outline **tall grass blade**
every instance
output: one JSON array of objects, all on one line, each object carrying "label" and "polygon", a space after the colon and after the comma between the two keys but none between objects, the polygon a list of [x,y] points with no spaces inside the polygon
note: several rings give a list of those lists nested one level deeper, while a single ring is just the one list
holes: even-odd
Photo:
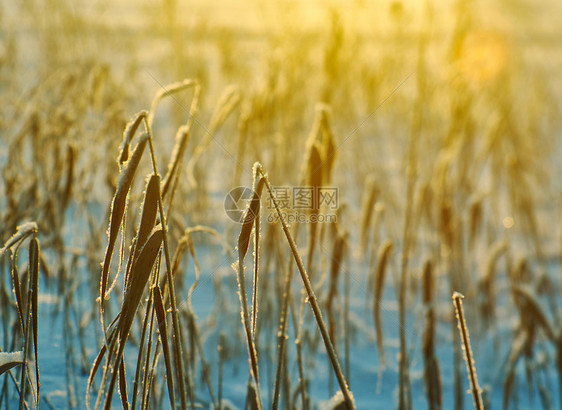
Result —
[{"label": "tall grass blade", "polygon": [[[126,293],[124,299],[121,316],[117,327],[119,335],[119,349],[115,357],[114,363],[118,364],[122,357],[125,345],[129,336],[131,326],[147,282],[161,247],[163,239],[163,230],[159,229],[154,231],[139,254],[134,270],[131,274],[131,280],[129,288]],[[105,399],[105,409],[111,408],[111,401],[118,372],[113,372],[109,387]],[[110,346],[110,353],[113,353]]]},{"label": "tall grass blade", "polygon": [[254,192],[245,213],[244,220],[238,240],[238,261],[237,278],[239,290],[239,296],[241,307],[241,318],[244,326],[250,362],[252,378],[256,386],[257,402],[261,409],[261,397],[259,387],[259,381],[257,352],[255,347],[254,338],[251,325],[248,305],[244,269],[244,259],[248,250],[252,231],[256,219],[260,217],[260,199],[259,195],[263,188],[264,180],[254,171]]},{"label": "tall grass blade", "polygon": [[461,293],[455,292],[452,297],[456,312],[459,330],[462,341],[463,352],[468,374],[475,407],[478,410],[484,410],[481,394],[481,390],[479,386],[475,367],[470,342],[468,328],[465,321],[462,300],[464,297]]},{"label": "tall grass blade", "polygon": [[31,299],[28,299],[28,303],[31,303],[31,319],[33,340],[35,369],[31,384],[36,392],[35,399],[35,406],[37,409],[39,400],[40,388],[40,380],[38,362],[38,297],[39,291],[38,286],[40,250],[38,241],[35,237],[31,239],[30,246],[29,264],[30,274],[30,287],[32,290]]},{"label": "tall grass blade", "polygon": [[375,275],[375,292],[373,313],[377,340],[377,349],[379,358],[381,373],[385,366],[384,343],[384,337],[381,314],[382,299],[382,295],[384,287],[384,282],[386,274],[386,268],[389,262],[390,256],[393,250],[393,242],[387,239],[380,245],[378,253],[378,260]]},{"label": "tall grass blade", "polygon": [[134,175],[139,164],[148,140],[148,134],[143,134],[140,138],[131,157],[125,165],[120,175],[115,194],[113,198],[111,209],[110,226],[108,232],[109,239],[102,267],[102,271],[100,283],[100,314],[103,321],[104,302],[106,298],[106,292],[111,261],[118,234],[120,229],[127,204],[127,199]]},{"label": "tall grass blade", "polygon": [[134,262],[138,256],[142,248],[145,244],[155,225],[158,208],[158,203],[159,193],[158,191],[160,180],[159,176],[155,175],[151,175],[146,187],[141,217],[137,235],[130,257],[130,261],[127,272],[124,289],[128,288],[131,272],[134,268]]},{"label": "tall grass blade", "polygon": [[154,305],[158,322],[161,343],[165,361],[166,372],[170,405],[173,410],[175,407],[173,379],[173,368],[167,338],[166,316],[160,288],[157,286],[153,289]]},{"label": "tall grass blade", "polygon": [[283,231],[289,244],[300,274],[312,309],[328,354],[347,406],[350,410],[355,408],[353,396],[347,384],[335,351],[330,339],[328,332],[323,320],[321,311],[313,289],[294,240],[290,232],[268,179],[267,175],[260,164],[256,163],[254,166],[260,173],[273,203],[282,226]]},{"label": "tall grass blade", "polygon": [[129,404],[127,394],[127,383],[125,365],[124,358],[121,358],[119,369],[119,389],[121,400],[122,405],[124,410],[129,410]]}]

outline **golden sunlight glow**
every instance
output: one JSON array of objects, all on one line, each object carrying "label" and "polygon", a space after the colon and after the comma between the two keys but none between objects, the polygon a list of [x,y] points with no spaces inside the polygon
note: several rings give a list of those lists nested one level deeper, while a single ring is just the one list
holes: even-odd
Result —
[{"label": "golden sunlight glow", "polygon": [[464,77],[471,82],[482,83],[495,77],[502,72],[506,64],[508,51],[504,38],[495,32],[487,31],[478,31],[468,34],[462,46],[458,63],[459,70]]}]

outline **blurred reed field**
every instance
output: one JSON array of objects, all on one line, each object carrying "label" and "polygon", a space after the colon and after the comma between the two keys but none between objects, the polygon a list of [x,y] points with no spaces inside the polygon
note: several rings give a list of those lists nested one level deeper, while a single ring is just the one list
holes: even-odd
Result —
[{"label": "blurred reed field", "polygon": [[562,408],[562,65],[561,4],[555,1],[348,1],[114,1],[25,0],[0,4],[0,213],[0,408],[204,408],[365,409]]}]

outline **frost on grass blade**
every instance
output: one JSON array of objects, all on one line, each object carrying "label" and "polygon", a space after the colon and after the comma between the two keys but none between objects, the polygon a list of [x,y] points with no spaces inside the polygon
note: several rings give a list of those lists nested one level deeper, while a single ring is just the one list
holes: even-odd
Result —
[{"label": "frost on grass blade", "polygon": [[23,351],[18,351],[14,352],[0,352],[0,376],[6,372],[12,368],[23,363]]},{"label": "frost on grass blade", "polygon": [[10,248],[18,242],[24,239],[29,235],[34,232],[38,232],[38,225],[34,222],[27,222],[17,227],[16,233],[5,243],[4,247],[0,248],[0,257],[4,254],[6,250]]},{"label": "frost on grass blade", "polygon": [[134,271],[131,274],[130,286],[125,296],[123,304],[121,320],[119,326],[121,337],[126,339],[146,285],[163,241],[163,231],[160,229],[153,232],[138,256]]},{"label": "frost on grass blade", "polygon": [[172,366],[171,355],[168,344],[168,335],[166,323],[166,317],[164,305],[160,289],[157,285],[153,290],[154,300],[154,304],[157,317],[161,344],[164,355],[168,388],[169,397],[171,408],[175,407],[173,380],[173,370]]},{"label": "frost on grass blade", "polygon": [[147,112],[143,110],[135,115],[132,120],[129,121],[126,126],[123,135],[123,141],[119,151],[120,152],[118,160],[118,163],[120,167],[128,160],[129,156],[129,149],[130,143],[141,123],[145,118],[146,120]]},{"label": "frost on grass blade", "polygon": [[158,208],[160,177],[159,175],[151,175],[147,183],[147,186],[144,195],[144,201],[141,216],[141,220],[139,226],[137,235],[133,243],[134,244],[128,261],[125,290],[127,289],[130,278],[130,273],[134,268],[135,261],[146,242],[155,225]]},{"label": "frost on grass blade", "polygon": [[128,194],[135,173],[148,141],[148,134],[143,134],[137,144],[131,157],[127,162],[120,175],[115,194],[112,202],[111,211],[110,224],[108,232],[108,243],[102,267],[102,271],[100,283],[100,309],[103,316],[103,308],[105,299],[110,265],[117,238],[123,219],[126,207]]},{"label": "frost on grass blade", "polygon": [[458,326],[461,338],[465,361],[474,402],[474,405],[477,410],[483,410],[484,408],[481,394],[481,390],[479,386],[472,352],[470,342],[469,334],[464,315],[462,300],[464,296],[458,292],[455,291],[452,297],[455,308],[458,324]]}]

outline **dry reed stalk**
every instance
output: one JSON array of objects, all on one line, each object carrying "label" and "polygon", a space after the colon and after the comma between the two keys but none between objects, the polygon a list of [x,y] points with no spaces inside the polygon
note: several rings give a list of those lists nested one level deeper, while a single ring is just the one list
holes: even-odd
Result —
[{"label": "dry reed stalk", "polygon": [[345,376],[347,381],[351,384],[351,369],[350,371],[351,363],[351,337],[352,333],[351,328],[350,311],[351,289],[351,271],[350,273],[351,260],[349,238],[349,234],[346,230],[344,240],[346,269],[344,273],[344,311],[342,316],[344,332],[344,350],[345,358],[344,356]]},{"label": "dry reed stalk", "polygon": [[0,250],[0,257],[9,249],[17,243],[23,241],[27,237],[32,234],[36,233],[38,230],[38,225],[34,222],[28,222],[17,227],[17,231],[4,245]]},{"label": "dry reed stalk", "polygon": [[76,151],[75,147],[70,143],[67,147],[67,157],[66,155],[67,171],[64,186],[62,194],[62,200],[61,207],[62,213],[66,209],[70,201],[72,194],[72,188],[73,184],[74,174]]},{"label": "dry reed stalk", "polygon": [[127,393],[126,374],[124,358],[122,358],[120,363],[119,370],[119,389],[122,405],[124,409],[128,409],[129,405],[128,397]]},{"label": "dry reed stalk", "polygon": [[[282,285],[282,293],[280,297],[282,302],[279,320],[279,329],[277,333],[277,344],[278,348],[277,353],[276,368],[276,372],[272,404],[272,408],[276,410],[279,406],[281,389],[284,373],[286,374],[286,360],[285,347],[288,339],[287,330],[287,320],[288,312],[291,302],[291,292],[292,274],[291,261],[289,261],[289,266],[281,266],[280,271],[285,272],[284,277],[284,281]],[[291,407],[286,397],[285,396],[285,407]]]},{"label": "dry reed stalk", "polygon": [[360,231],[360,248],[363,253],[365,253],[368,245],[370,226],[375,204],[380,193],[380,191],[373,176],[369,176],[366,183],[365,192],[361,209],[362,209],[362,213]]},{"label": "dry reed stalk", "polygon": [[464,297],[461,293],[455,292],[452,297],[457,319],[459,332],[462,340],[462,345],[464,354],[464,358],[467,368],[468,376],[474,401],[474,405],[477,410],[484,410],[481,394],[481,390],[479,386],[472,352],[470,342],[468,328],[465,321],[462,300]]},{"label": "dry reed stalk", "polygon": [[[32,379],[30,384],[35,389],[35,407],[38,408],[40,389],[40,380],[38,362],[38,304],[39,286],[38,286],[40,250],[38,239],[34,236],[31,240],[30,245],[29,263],[30,275],[30,281],[29,286],[31,289],[31,294],[27,299],[31,306],[31,317],[33,340],[34,355],[35,369],[34,380]],[[25,359],[25,352],[24,354],[24,361]]]},{"label": "dry reed stalk", "polygon": [[403,247],[401,255],[400,282],[398,295],[399,313],[400,344],[399,367],[399,388],[398,409],[403,410],[408,410],[412,408],[411,395],[411,388],[409,375],[406,338],[406,307],[408,272],[410,253],[415,245],[415,233],[414,196],[418,175],[418,145],[421,138],[427,87],[425,55],[431,24],[431,13],[429,2],[425,3],[422,32],[419,38],[417,56],[417,87],[408,145],[408,150],[406,198],[406,205],[403,230]]},{"label": "dry reed stalk", "polygon": [[536,295],[529,286],[523,285],[513,285],[511,288],[514,296],[522,301],[520,305],[520,310],[530,317],[533,323],[541,326],[549,340],[556,344],[560,333],[551,323],[536,296]]},{"label": "dry reed stalk", "polygon": [[166,323],[166,315],[160,287],[156,286],[153,289],[153,297],[160,335],[160,340],[166,364],[166,380],[167,380],[170,405],[172,409],[175,407],[173,377],[173,369],[171,361],[171,356],[167,341],[168,335]]},{"label": "dry reed stalk", "polygon": [[338,281],[344,256],[347,237],[347,231],[337,237],[333,245],[330,272],[330,278],[328,294],[326,300],[326,310],[328,318],[329,328],[329,334],[333,344],[337,352],[336,327],[336,322],[333,310],[333,303],[337,296],[337,289]]},{"label": "dry reed stalk", "polygon": [[[30,241],[29,250],[29,271],[28,278],[24,328],[23,361],[20,382],[20,394],[19,409],[23,410],[25,406],[26,389],[28,382],[33,396],[34,408],[38,409],[39,393],[40,386],[37,353],[37,317],[38,311],[37,311],[39,259],[39,243],[34,235]],[[29,361],[32,338],[33,340],[34,358],[35,366]]]},{"label": "dry reed stalk", "polygon": [[426,323],[423,335],[422,348],[424,359],[424,381],[427,394],[428,408],[431,410],[440,410],[442,407],[441,382],[439,363],[435,353],[435,333],[436,321],[433,303],[434,293],[434,289],[433,268],[431,260],[426,260],[423,269],[423,304],[425,308]]},{"label": "dry reed stalk", "polygon": [[[253,281],[252,309],[251,322],[252,337],[256,340],[256,328],[258,309],[259,274],[260,251],[259,247],[260,237],[260,215],[258,209],[258,213],[255,217],[254,222],[254,252],[253,254],[254,258]],[[260,196],[262,188],[258,184],[258,190],[257,195]]]},{"label": "dry reed stalk", "polygon": [[[308,160],[307,179],[307,185],[316,191],[323,184],[322,161],[319,144],[314,143],[311,147]],[[317,221],[320,210],[317,204],[313,204],[313,208],[308,211],[311,217],[311,222],[308,224],[309,228],[307,262],[307,268],[309,273],[313,276],[312,270],[315,247],[317,239],[317,233],[318,223]]]},{"label": "dry reed stalk", "polygon": [[513,339],[510,352],[508,358],[508,362],[506,367],[505,374],[503,397],[503,409],[506,410],[509,408],[509,403],[513,390],[515,378],[515,368],[520,358],[524,353],[525,349],[529,346],[531,335],[526,331],[520,331],[517,336]]},{"label": "dry reed stalk", "polygon": [[149,134],[143,134],[140,138],[129,160],[125,163],[119,178],[119,181],[112,202],[111,209],[110,226],[108,232],[108,243],[103,264],[100,285],[100,316],[103,326],[103,320],[104,303],[107,297],[106,292],[108,281],[109,270],[114,249],[118,234],[120,230],[127,205],[127,199],[134,175],[139,164],[143,153],[149,139]]},{"label": "dry reed stalk", "polygon": [[215,136],[215,134],[220,128],[238,105],[241,99],[241,92],[237,86],[229,86],[224,91],[220,97],[212,116],[210,122],[209,126],[202,141],[196,147],[187,165],[187,175],[190,186],[197,187],[197,182],[194,176],[195,167],[200,158]]},{"label": "dry reed stalk", "polygon": [[[160,249],[163,234],[161,229],[153,232],[139,253],[135,262],[135,266],[129,286],[126,290],[122,310],[108,327],[108,332],[106,342],[98,354],[91,369],[86,392],[86,405],[90,409],[89,392],[100,364],[106,352],[108,352],[107,365],[104,369],[100,389],[97,396],[95,407],[100,407],[105,384],[109,371],[113,368],[111,363],[118,365],[123,353],[124,346],[129,335],[129,331],[146,284],[148,278]],[[106,407],[110,404],[116,377],[119,372],[115,371],[110,382],[110,388],[106,396]],[[117,343],[119,343],[118,351],[115,351]]]},{"label": "dry reed stalk", "polygon": [[[288,338],[286,334],[286,311],[288,307],[288,295],[284,294],[279,329],[277,336],[277,344],[278,348],[276,370],[272,407],[275,410],[279,409],[280,394],[281,390],[282,376],[285,369],[284,365],[285,363],[285,345]],[[285,276],[289,278],[289,275]]]},{"label": "dry reed stalk", "polygon": [[481,313],[485,323],[488,323],[490,319],[494,316],[495,297],[494,284],[496,269],[496,265],[499,258],[508,251],[509,247],[508,243],[502,240],[492,244],[487,256],[487,260],[484,273],[480,281],[480,288],[483,293],[483,301],[480,307]]},{"label": "dry reed stalk", "polygon": [[[145,409],[149,400],[151,392],[150,387],[150,383],[151,375],[154,369],[151,364],[151,358],[153,364],[158,352],[154,352],[154,357],[152,356],[153,352],[152,348],[153,344],[154,322],[155,322],[156,312],[155,308],[152,306],[150,313],[148,332],[147,347],[144,359],[143,374],[142,380],[141,399],[141,409]],[[150,301],[152,298],[149,298]]]},{"label": "dry reed stalk", "polygon": [[[153,232],[140,252],[138,258],[131,280],[130,285],[125,295],[120,317],[117,326],[119,338],[114,339],[119,342],[117,353],[113,351],[114,347],[110,345],[108,360],[115,354],[115,358],[113,361],[116,365],[121,361],[127,339],[129,335],[130,329],[150,275],[157,257],[160,251],[163,239],[163,229],[158,229]],[[108,410],[111,406],[111,401],[118,372],[114,371],[112,375],[107,393],[105,399],[105,403],[104,407]],[[111,369],[109,362],[104,372]]]},{"label": "dry reed stalk", "polygon": [[[160,177],[156,175],[151,175],[148,180],[144,195],[140,221],[136,237],[134,238],[126,270],[123,290],[125,295],[128,291],[131,283],[132,273],[136,271],[135,265],[137,261],[141,251],[146,243],[155,225],[158,205]],[[140,369],[146,365],[143,355],[146,331],[149,320],[152,324],[154,312],[153,298],[154,293],[150,292],[147,309],[145,315],[142,327],[137,366],[135,375],[132,399],[132,409],[136,405],[140,374]],[[166,366],[168,372],[170,362],[166,360]],[[151,328],[150,339],[152,336],[152,325]]]},{"label": "dry reed stalk", "polygon": [[219,237],[218,233],[212,229],[207,227],[198,226],[196,227],[187,229],[185,234],[186,242],[186,246],[193,260],[196,278],[194,282],[191,286],[188,292],[186,316],[187,314],[188,329],[198,351],[202,366],[203,376],[206,382],[214,407],[217,408],[219,404],[216,398],[212,385],[208,363],[206,359],[201,340],[195,319],[196,319],[192,304],[192,295],[198,284],[201,276],[201,270],[199,262],[196,255],[191,234],[194,232],[206,232],[211,234],[216,237]]},{"label": "dry reed stalk", "polygon": [[226,341],[226,336],[222,331],[219,336],[219,344],[217,348],[219,356],[218,387],[218,409],[221,410],[222,408],[222,401],[223,379],[223,365],[226,358],[226,353],[225,349]]},{"label": "dry reed stalk", "polygon": [[130,145],[139,128],[141,124],[145,121],[148,114],[146,111],[140,111],[134,115],[132,119],[127,123],[123,132],[123,140],[119,149],[119,155],[117,161],[120,171],[129,159]]},{"label": "dry reed stalk", "polygon": [[349,389],[333,346],[330,340],[328,332],[323,320],[321,311],[309,278],[305,269],[296,245],[287,225],[268,179],[267,175],[260,164],[256,163],[254,166],[260,173],[273,203],[282,226],[285,235],[296,263],[308,297],[309,302],[313,311],[314,315],[328,354],[347,406],[350,410],[355,408],[353,397]]},{"label": "dry reed stalk", "polygon": [[[331,173],[335,159],[336,147],[333,134],[329,123],[328,106],[320,103],[316,107],[315,119],[305,147],[305,156],[301,173],[301,177],[303,184],[311,188],[317,192],[318,188],[328,183],[331,177]],[[313,267],[314,254],[318,235],[318,216],[320,212],[318,198],[309,211],[309,215],[312,220],[308,223],[309,229],[307,260],[306,267],[308,274],[311,278],[314,276]],[[304,307],[306,297],[303,291],[300,312],[304,313],[300,320],[296,340],[298,357],[302,357],[302,332],[305,312]],[[305,387],[304,367],[301,362],[299,366],[301,389],[304,406],[307,406]],[[324,277],[321,276],[319,286],[323,284]]]},{"label": "dry reed stalk", "polygon": [[[337,341],[337,331],[335,314],[334,309],[334,302],[338,295],[337,287],[341,270],[347,251],[347,246],[349,234],[345,230],[342,234],[336,233],[336,237],[333,243],[329,281],[329,287],[326,299],[326,311],[328,319],[328,328],[330,337],[337,353],[338,352]],[[346,309],[348,306],[349,274],[344,277],[344,307],[341,316],[342,320],[346,315]],[[349,381],[349,356],[346,349],[345,362],[346,368],[345,377]],[[332,394],[333,375],[330,372],[329,385],[330,394]],[[347,342],[349,335],[344,331],[346,346],[348,346]],[[344,320],[344,328],[346,323]]]},{"label": "dry reed stalk", "polygon": [[137,259],[142,248],[145,244],[154,227],[156,220],[158,204],[158,190],[159,178],[155,175],[151,175],[147,183],[144,195],[144,202],[142,208],[141,218],[136,238],[132,247],[125,276],[124,287],[124,292],[128,289],[129,285],[131,272],[134,270],[134,263]]},{"label": "dry reed stalk", "polygon": [[148,299],[147,304],[145,310],[145,316],[144,318],[140,336],[140,343],[138,349],[137,362],[134,381],[133,382],[133,390],[131,408],[136,410],[136,403],[138,399],[138,391],[140,383],[141,371],[146,365],[144,353],[146,334],[151,317],[154,314],[153,303],[154,298],[152,297]]},{"label": "dry reed stalk", "polygon": [[483,218],[483,199],[481,195],[474,198],[471,202],[469,212],[469,247],[472,249],[478,233],[481,227]]},{"label": "dry reed stalk", "polygon": [[[12,379],[20,396],[19,409],[28,408],[25,398],[28,382],[32,393],[34,408],[38,408],[40,384],[38,362],[38,281],[40,258],[39,243],[36,237],[38,228],[36,223],[30,222],[17,227],[17,231],[5,244],[0,250],[0,256],[10,248],[11,269],[10,267],[13,288],[16,299],[16,306],[18,313],[18,320],[23,342],[22,352],[2,353],[1,373],[8,372]],[[29,244],[29,257],[27,273],[23,279],[27,278],[24,289],[22,286],[17,266],[17,253],[24,240],[32,234]],[[18,364],[22,365],[19,385],[10,369]],[[30,361],[30,351],[33,347],[33,361]],[[7,385],[4,386],[2,397],[7,391]],[[23,296],[24,292],[27,292],[25,300]],[[21,360],[17,359],[21,353]],[[5,291],[3,285],[1,290]]]},{"label": "dry reed stalk", "polygon": [[[311,132],[307,140],[305,150],[305,155],[302,172],[303,184],[317,191],[320,187],[329,183],[333,166],[335,159],[336,147],[333,133],[330,126],[328,105],[319,103],[316,107],[316,112],[314,121]],[[320,205],[317,198],[317,202],[312,204],[312,208],[309,212],[311,216],[311,222],[308,223],[309,227],[309,236],[306,268],[310,276],[314,278],[313,265],[313,259],[315,247],[317,240],[317,230],[318,226],[317,217],[320,211]]]},{"label": "dry reed stalk", "polygon": [[20,329],[22,336],[25,332],[24,303],[22,294],[21,283],[19,272],[17,265],[17,248],[11,255],[11,273],[13,290],[16,298],[16,305],[18,313],[20,326]]},{"label": "dry reed stalk", "polygon": [[[184,154],[188,144],[190,134],[198,109],[200,90],[200,86],[198,82],[193,82],[194,92],[190,107],[188,119],[186,124],[179,128],[176,134],[175,144],[172,153],[168,166],[167,171],[162,183],[162,198],[166,197],[172,183],[175,180],[174,187],[179,179],[179,171],[182,167]],[[170,203],[171,203],[175,189],[172,189],[172,193],[170,196]]]},{"label": "dry reed stalk", "polygon": [[[181,331],[178,314],[175,288],[172,270],[170,253],[167,232],[167,220],[164,213],[163,199],[159,192],[158,199],[158,206],[160,221],[162,222],[164,257],[166,268],[166,276],[169,293],[170,305],[172,316],[172,338],[174,350],[174,356],[176,367],[176,371],[178,379],[187,381],[184,387],[184,383],[179,383],[180,397],[182,408],[187,408],[186,391],[191,401],[192,409],[194,406],[194,398],[191,391],[189,378],[184,379],[183,358],[181,343]],[[159,177],[151,133],[149,123],[145,123],[150,136],[149,141],[152,165],[154,174]]]},{"label": "dry reed stalk", "polygon": [[[258,363],[257,351],[255,347],[254,334],[250,320],[250,315],[248,305],[244,269],[244,259],[247,253],[249,246],[251,234],[255,223],[260,218],[260,199],[259,195],[263,189],[264,179],[259,176],[257,167],[254,166],[253,174],[254,178],[253,187],[253,195],[246,210],[240,234],[238,240],[238,257],[237,279],[239,291],[239,299],[241,307],[241,318],[245,332],[250,364],[250,375],[255,385],[258,409],[262,408],[259,384]],[[254,282],[254,293],[258,291]]]},{"label": "dry reed stalk", "polygon": [[384,286],[385,274],[394,245],[391,240],[387,239],[379,246],[377,261],[378,259],[377,266],[375,273],[375,286],[373,312],[377,342],[377,349],[380,363],[379,379],[380,381],[380,376],[385,367],[384,342],[384,336],[381,316],[382,296]]},{"label": "dry reed stalk", "polygon": [[303,354],[303,333],[304,323],[306,294],[304,288],[301,292],[301,299],[299,315],[298,329],[296,332],[295,344],[297,355],[297,364],[299,372],[298,389],[298,393],[295,391],[295,397],[293,401],[296,402],[296,395],[300,394],[302,401],[302,406],[303,410],[308,410],[309,406],[309,399],[307,393],[307,389],[308,381],[305,376]]},{"label": "dry reed stalk", "polygon": [[[370,249],[371,256],[370,257],[369,263],[371,266],[375,265],[378,249],[380,246],[380,230],[385,210],[385,206],[383,202],[377,201],[374,206],[373,234],[373,237]],[[368,279],[367,292],[369,292],[373,289],[374,285],[372,278],[374,279],[371,274]]]},{"label": "dry reed stalk", "polygon": [[151,106],[147,116],[147,124],[150,129],[152,129],[153,122],[156,108],[161,100],[172,95],[185,90],[198,86],[198,81],[191,79],[184,79],[184,80],[173,83],[167,85],[162,87],[156,94],[151,104]]},{"label": "dry reed stalk", "polygon": [[[190,107],[189,115],[186,124],[180,127],[177,132],[174,146],[166,174],[162,182],[161,191],[163,200],[172,187],[172,194],[169,201],[171,207],[173,195],[179,174],[178,170],[181,166],[183,159],[183,155],[187,146],[191,129],[197,112],[199,100],[200,86],[198,80],[185,79],[182,81],[170,84],[161,88],[152,101],[150,111],[144,115],[145,125],[150,135],[156,109],[161,100],[187,89],[193,88],[194,92]],[[158,174],[154,155],[154,151],[151,138],[151,150],[154,173]],[[167,232],[165,238],[165,247],[167,250]],[[174,325],[174,334],[176,333],[178,325]],[[170,263],[166,262],[168,269]],[[173,319],[175,324],[178,319]],[[161,215],[163,217],[163,209]],[[173,187],[170,185],[174,183]]]}]

